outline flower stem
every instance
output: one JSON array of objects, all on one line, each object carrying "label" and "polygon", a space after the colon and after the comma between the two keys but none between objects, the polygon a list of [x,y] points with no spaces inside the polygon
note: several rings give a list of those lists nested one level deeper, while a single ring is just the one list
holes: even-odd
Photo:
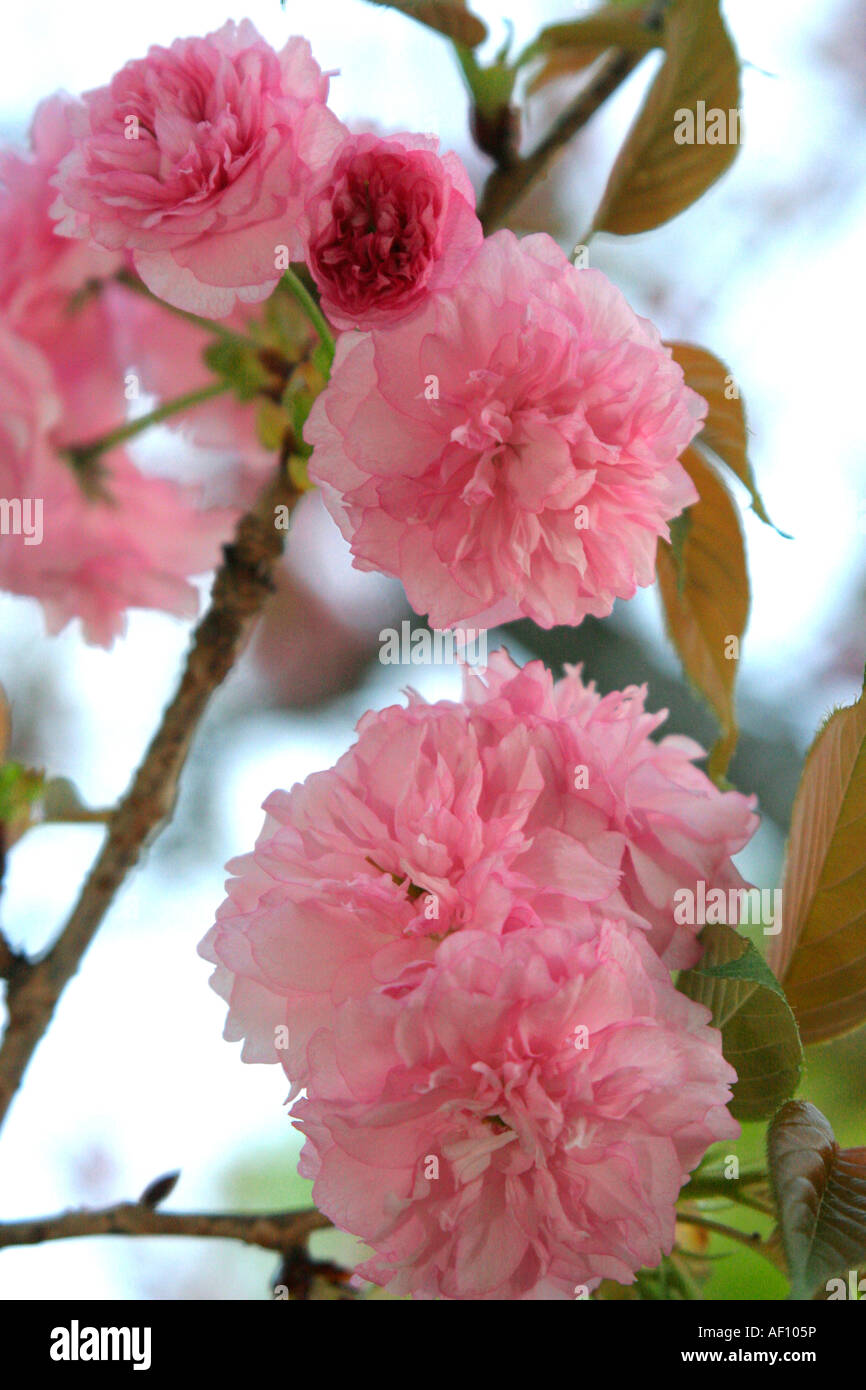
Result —
[{"label": "flower stem", "polygon": [[771,1263],[776,1264],[775,1258],[764,1249],[764,1240],[759,1232],[750,1233],[742,1231],[698,1214],[685,1213],[678,1210],[676,1214],[677,1223],[691,1225],[719,1235],[743,1245],[762,1255]]},{"label": "flower stem", "polygon": [[115,281],[127,289],[151,301],[167,312],[201,329],[212,336],[216,336],[233,342],[240,343],[257,350],[262,346],[247,335],[227,327],[219,321],[210,319],[176,307],[153,294],[137,277],[127,270],[120,270],[115,277]]},{"label": "flower stem", "polygon": [[290,268],[284,272],[283,282],[314,328],[328,356],[329,366],[333,361],[335,350],[335,341],[327,321],[318,304],[301,280]]},{"label": "flower stem", "polygon": [[98,458],[110,450],[174,415],[227,392],[231,389],[230,383],[223,381],[215,381],[206,386],[166,401],[151,411],[119,426],[96,440],[84,444],[67,446],[64,451],[69,457],[76,468],[84,470]]},{"label": "flower stem", "polygon": [[766,1182],[766,1175],[761,1169],[746,1170],[736,1179],[729,1179],[717,1174],[697,1174],[680,1193],[680,1199],[689,1201],[716,1197],[741,1204],[772,1215],[773,1207],[759,1195],[751,1192],[750,1188]]}]

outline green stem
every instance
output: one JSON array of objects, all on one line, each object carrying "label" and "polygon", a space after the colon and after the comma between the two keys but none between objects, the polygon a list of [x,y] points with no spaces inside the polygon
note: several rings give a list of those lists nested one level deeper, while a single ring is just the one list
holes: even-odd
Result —
[{"label": "green stem", "polygon": [[328,356],[329,366],[333,362],[335,351],[335,341],[327,321],[318,304],[301,280],[292,270],[284,271],[283,282],[314,328]]},{"label": "green stem", "polygon": [[695,1214],[688,1214],[677,1211],[676,1218],[678,1223],[687,1224],[704,1229],[713,1234],[717,1234],[749,1248],[769,1261],[774,1267],[778,1267],[775,1259],[764,1248],[764,1241],[760,1233],[750,1233],[741,1231],[706,1217]]},{"label": "green stem", "polygon": [[772,1208],[747,1191],[749,1187],[761,1181],[766,1181],[766,1175],[762,1170],[754,1169],[742,1173],[738,1179],[730,1179],[717,1175],[694,1176],[680,1194],[680,1200],[697,1200],[715,1197],[724,1198],[772,1215]]},{"label": "green stem", "polygon": [[454,42],[453,49],[470,98],[477,103],[480,89],[482,70],[470,48]]},{"label": "green stem", "polygon": [[232,387],[226,381],[215,381],[207,386],[191,391],[165,402],[151,411],[119,426],[98,439],[84,444],[67,446],[64,451],[77,469],[85,469],[102,455],[124,442],[174,415],[229,391]]},{"label": "green stem", "polygon": [[167,312],[201,329],[211,335],[248,346],[258,351],[261,345],[247,335],[228,328],[219,322],[176,307],[155,295],[135,276],[127,270],[120,270],[115,277],[116,282],[125,288],[151,301]]}]

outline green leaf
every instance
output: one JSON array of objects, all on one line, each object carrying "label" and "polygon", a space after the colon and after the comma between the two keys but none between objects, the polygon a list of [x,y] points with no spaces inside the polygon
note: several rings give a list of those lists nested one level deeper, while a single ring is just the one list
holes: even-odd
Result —
[{"label": "green leaf", "polygon": [[778,531],[770,519],[758,490],[753,470],[747,454],[747,429],[744,408],[733,375],[725,364],[706,349],[683,342],[667,342],[674,359],[681,366],[687,384],[708,402],[708,414],[698,442],[712,451],[730,470],[749,491],[752,508],[761,520]]},{"label": "green leaf", "polygon": [[672,0],[665,14],[663,38],[666,55],[612,170],[591,230],[626,235],[646,231],[662,224],[696,201],[735,160],[739,143],[678,142],[674,135],[683,130],[678,113],[689,110],[697,121],[697,102],[703,101],[705,113],[717,108],[726,113],[740,110],[739,61],[721,15],[718,0]]},{"label": "green leaf", "polygon": [[768,1162],[778,1211],[781,1232],[791,1283],[791,1299],[807,1300],[826,1287],[828,1280],[859,1268],[866,1259],[866,1148],[841,1149],[825,1116],[815,1106],[803,1101],[788,1101],[777,1114],[769,1128],[767,1140]]},{"label": "green leaf", "polygon": [[687,678],[709,704],[721,725],[721,736],[710,756],[707,769],[716,780],[723,778],[737,742],[734,690],[739,659],[731,640],[741,641],[748,618],[750,595],[744,543],[736,505],[718,474],[692,447],[682,455],[681,463],[694,481],[700,500],[686,511],[687,529],[683,523],[672,532],[672,545],[660,543],[657,558],[658,583],[668,634],[679,653]]},{"label": "green leaf", "polygon": [[629,11],[610,4],[585,19],[551,25],[541,30],[536,39],[522,54],[518,62],[521,67],[540,58],[546,58],[544,66],[533,78],[527,89],[532,94],[559,76],[581,71],[607,49],[615,47],[634,53],[648,52],[662,43],[661,25],[649,28],[645,21],[643,7]]},{"label": "green leaf", "polygon": [[805,1043],[825,1041],[856,1028],[866,1020],[866,688],[854,705],[834,711],[821,729],[808,753],[794,804],[782,890],[784,909],[783,931],[771,941],[769,958],[785,985]]},{"label": "green leaf", "polygon": [[257,349],[251,348],[242,342],[230,339],[219,339],[208,345],[203,354],[205,362],[215,374],[227,381],[238,398],[245,402],[252,399],[270,384],[270,376],[259,357]]},{"label": "green leaf", "polygon": [[259,404],[256,410],[256,432],[263,447],[270,452],[279,452],[291,423],[285,410],[277,403],[265,397]]},{"label": "green leaf", "polygon": [[463,46],[474,48],[486,39],[488,32],[486,25],[466,7],[465,0],[370,0],[375,4],[395,9]]},{"label": "green leaf", "polygon": [[723,1055],[737,1071],[730,1111],[740,1120],[759,1120],[774,1114],[781,1102],[794,1093],[800,1081],[802,1050],[794,1017],[780,985],[753,944],[728,925],[707,925],[700,938],[705,950],[700,963],[679,975],[678,988],[690,998],[706,1005],[712,1012],[713,1025],[721,1030]]},{"label": "green leaf", "polygon": [[29,822],[29,808],[40,799],[44,781],[43,774],[27,768],[17,762],[6,762],[0,768],[0,822],[14,826]]}]

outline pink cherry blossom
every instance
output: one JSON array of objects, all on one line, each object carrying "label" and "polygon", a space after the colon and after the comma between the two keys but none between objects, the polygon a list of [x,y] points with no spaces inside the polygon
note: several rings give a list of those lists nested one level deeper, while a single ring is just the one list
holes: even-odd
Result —
[{"label": "pink cherry blossom", "polygon": [[88,282],[112,275],[121,265],[120,255],[83,241],[74,241],[58,236],[48,210],[57,196],[51,182],[59,163],[72,147],[72,125],[75,102],[59,93],[43,101],[37,109],[30,128],[30,147],[26,155],[7,147],[0,152],[0,310],[31,333],[63,314],[71,296]]},{"label": "pink cherry blossom", "polygon": [[[3,447],[0,453],[0,495],[15,507],[40,507],[42,540],[11,528],[0,546],[0,588],[41,600],[49,630],[55,633],[77,616],[88,640],[106,646],[125,629],[125,612],[132,607],[154,607],[191,619],[199,608],[198,592],[188,579],[212,568],[237,516],[236,507],[202,510],[197,490],[142,473],[124,451],[116,448],[100,459],[103,497],[81,487],[65,448],[97,439],[122,423],[127,415],[124,357],[119,339],[117,309],[110,291],[90,292],[88,282],[112,275],[122,262],[119,255],[57,236],[48,211],[53,195],[50,179],[72,143],[70,100],[58,96],[42,104],[35,115],[28,154],[0,151],[0,396],[3,402]],[[117,290],[127,307],[133,296]]]},{"label": "pink cherry blossom", "polygon": [[218,558],[219,541],[229,530],[232,514],[222,511],[199,512],[192,491],[165,480],[143,476],[120,449],[106,456],[103,485],[111,501],[88,498],[58,449],[68,429],[67,404],[86,389],[86,338],[72,337],[83,357],[67,360],[66,390],[60,388],[46,354],[0,321],[0,497],[21,508],[21,523],[9,527],[0,544],[0,588],[41,600],[49,632],[56,633],[77,616],[89,641],[106,646],[125,629],[125,611],[132,607],[160,608],[183,617],[194,617],[198,607],[198,593],[187,577],[210,570]]},{"label": "pink cherry blossom", "polygon": [[628,1284],[640,1267],[654,1266],[674,1245],[675,1203],[682,1185],[712,1142],[737,1137],[740,1128],[725,1109],[736,1074],[722,1058],[720,1033],[708,1026],[709,1010],[678,993],[641,933],[607,921],[588,942],[567,928],[520,929],[502,938],[469,928],[442,941],[434,963],[414,985],[401,981],[335,1009],[333,1032],[316,1035],[316,1080],[295,1110],[297,1128],[307,1137],[298,1171],[314,1180],[313,1201],[340,1226],[360,1236],[376,1252],[356,1271],[398,1294],[464,1300],[572,1299],[608,1278]]},{"label": "pink cherry blossom", "polygon": [[453,291],[430,296],[423,310],[391,329],[341,337],[331,382],[314,406],[305,433],[314,450],[310,471],[352,549],[356,566],[400,577],[411,603],[438,628],[465,622],[490,625],[525,614],[544,627],[608,614],[616,597],[629,597],[654,579],[657,539],[669,536],[667,522],[697,498],[678,457],[700,427],[706,404],[684,384],[682,372],[647,321],[637,317],[601,271],[575,269],[548,236],[536,234],[520,242],[507,231],[486,239]]},{"label": "pink cherry blossom", "polygon": [[122,263],[122,257],[93,246],[58,236],[48,210],[54,197],[51,182],[59,162],[72,149],[73,102],[60,94],[40,104],[30,131],[30,149],[25,155],[8,149],[0,150],[0,310],[8,327],[40,348],[50,363],[53,379],[52,390],[59,390],[64,400],[57,434],[64,442],[83,441],[101,434],[122,422],[127,405],[122,364],[115,350],[115,322],[104,293],[94,293],[89,286],[113,275]]},{"label": "pink cherry blossom", "polygon": [[475,210],[474,190],[460,160],[452,152],[439,157],[436,137],[404,134],[385,137],[365,133],[348,136],[338,150],[324,185],[307,206],[310,221],[308,263],[320,291],[322,307],[333,323],[341,328],[387,326],[417,309],[432,291],[453,288],[483,238]]},{"label": "pink cherry blossom", "polygon": [[[253,853],[232,862],[228,895],[199,951],[216,966],[211,983],[229,1005],[225,1037],[242,1041],[244,1061],[282,1063],[294,1091],[307,1091],[293,1112],[308,1140],[303,1162],[320,1208],[378,1252],[362,1271],[401,1292],[457,1298],[571,1296],[573,1286],[608,1276],[624,1280],[671,1247],[675,1194],[710,1142],[736,1132],[724,1109],[732,1076],[706,1014],[675,993],[656,947],[691,964],[698,955],[693,930],[674,927],[672,892],[704,873],[715,883],[742,883],[729,860],[757,825],[746,797],[720,793],[691,762],[702,751],[685,739],[650,740],[662,717],[644,714],[637,689],[601,698],[573,672],[555,686],[539,662],[521,670],[499,652],[486,678],[468,673],[466,702],[428,704],[410,693],[409,705],[363,716],[357,741],[332,769],[267,799],[265,824]],[[593,1033],[595,1000],[604,1000],[598,1041],[575,1060],[568,1040],[581,1022]],[[430,1154],[440,1159],[440,1178],[432,1187],[422,1173]]]},{"label": "pink cherry blossom", "polygon": [[561,833],[583,839],[603,829],[624,835],[619,890],[605,907],[609,914],[649,924],[651,943],[670,969],[689,967],[700,957],[696,938],[701,926],[677,923],[674,894],[681,888],[696,894],[698,882],[725,892],[749,887],[730,859],[747,845],[759,825],[754,799],[735,791],[721,792],[694,763],[705,751],[690,738],[670,733],[657,742],[652,735],[665,721],[668,711],[646,712],[646,686],[598,695],[594,683],[584,684],[580,668],[566,667],[566,675],[556,682],[540,660],[518,668],[504,651],[494,652],[483,677],[468,669],[465,676],[465,700],[504,734],[518,721],[532,731],[533,745],[542,771],[545,791],[529,824],[555,825]]},{"label": "pink cherry blossom", "polygon": [[303,258],[301,226],[304,206],[344,129],[326,105],[328,85],[304,39],[292,38],[277,55],[248,20],[199,38],[179,39],[168,48],[152,47],[145,58],[128,63],[106,87],[87,93],[79,112],[76,146],[60,167],[57,183],[61,193],[53,210],[63,235],[85,237],[110,250],[130,249],[136,269],[151,291],[176,306],[215,318],[228,316],[238,300],[250,303],[266,299],[278,281],[277,249],[284,246],[289,259]]}]

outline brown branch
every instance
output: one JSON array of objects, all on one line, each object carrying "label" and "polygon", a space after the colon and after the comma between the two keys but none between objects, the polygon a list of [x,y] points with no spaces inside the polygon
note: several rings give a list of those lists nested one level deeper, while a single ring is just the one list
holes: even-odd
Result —
[{"label": "brown branch", "polygon": [[510,213],[535,181],[547,173],[557,155],[647,55],[644,51],[632,52],[616,49],[609,53],[593,79],[561,114],[549,132],[533,151],[509,166],[494,170],[488,178],[477,211],[486,235],[504,226]]},{"label": "brown branch", "polygon": [[298,496],[288,481],[284,460],[275,479],[263,492],[252,510],[240,520],[233,543],[224,547],[224,561],[215,578],[209,609],[196,629],[180,685],[124,799],[110,817],[106,839],[64,929],[49,952],[37,962],[20,964],[11,975],[7,990],[8,1021],[0,1052],[0,1125],[4,1119],[32,1055],[49,1024],[64,987],[77,970],[120,885],[139,858],[146,843],[170,815],[176,798],[177,784],[195,729],[212,695],[230,671],[243,646],[251,628],[273,586],[272,574],[282,548],[283,532],[275,527],[275,506],[293,506]]},{"label": "brown branch", "polygon": [[164,1235],[237,1240],[247,1244],[282,1252],[303,1243],[313,1231],[330,1227],[331,1222],[314,1208],[300,1211],[253,1213],[178,1213],[161,1211],[139,1203],[121,1203],[99,1210],[78,1210],[47,1217],[0,1223],[0,1248],[33,1245],[49,1241],[99,1235],[152,1236]]},{"label": "brown branch", "polygon": [[0,979],[7,979],[11,976],[16,964],[16,956],[1,930],[0,933]]}]

